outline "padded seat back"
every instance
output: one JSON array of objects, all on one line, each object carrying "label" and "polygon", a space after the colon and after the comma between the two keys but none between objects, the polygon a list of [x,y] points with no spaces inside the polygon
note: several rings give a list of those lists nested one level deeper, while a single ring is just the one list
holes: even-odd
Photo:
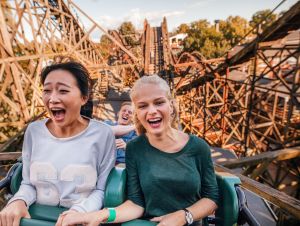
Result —
[{"label": "padded seat back", "polygon": [[[239,212],[237,195],[235,190],[235,186],[241,184],[241,182],[239,178],[233,175],[226,173],[221,173],[217,172],[217,179],[220,195],[220,199],[219,206],[216,212],[216,226],[231,226],[236,225]],[[111,171],[108,177],[106,187],[104,198],[104,207],[115,207],[126,201],[126,170],[123,168],[114,167]],[[66,210],[66,208],[34,204],[28,209],[33,219],[22,219],[21,226],[54,226],[59,214]],[[19,189],[22,178],[22,163],[16,169],[13,175],[10,187],[13,194]],[[151,226],[156,225],[156,223],[143,220],[134,220],[122,224],[122,226]]]},{"label": "padded seat back", "polygon": [[230,226],[237,225],[238,215],[239,215],[238,198],[236,193],[235,186],[241,184],[241,182],[239,178],[231,174],[223,172],[217,172],[217,181],[220,195],[220,199],[218,209],[217,208],[215,215],[216,219],[216,225],[219,226]]}]

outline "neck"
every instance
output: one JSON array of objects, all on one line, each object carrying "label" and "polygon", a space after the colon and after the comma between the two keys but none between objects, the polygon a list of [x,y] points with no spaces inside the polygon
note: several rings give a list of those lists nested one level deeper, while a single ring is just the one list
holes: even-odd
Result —
[{"label": "neck", "polygon": [[79,133],[84,130],[87,126],[88,125],[88,121],[80,116],[78,118],[71,123],[67,125],[61,126],[57,124],[56,124],[52,121],[49,123],[48,128],[52,134],[56,136],[56,137],[63,138],[71,137]]},{"label": "neck", "polygon": [[169,130],[164,132],[165,133],[153,135],[153,134],[146,133],[146,135],[148,139],[151,144],[151,145],[156,146],[165,147],[169,147],[175,144],[178,140],[178,132],[176,129],[170,128]]}]

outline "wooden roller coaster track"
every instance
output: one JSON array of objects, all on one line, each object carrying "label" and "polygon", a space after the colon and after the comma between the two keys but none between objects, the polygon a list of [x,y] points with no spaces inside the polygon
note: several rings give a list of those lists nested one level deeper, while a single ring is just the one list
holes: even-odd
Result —
[{"label": "wooden roller coaster track", "polygon": [[[236,54],[217,59],[206,59],[198,52],[184,52],[179,56],[174,56],[170,47],[166,18],[159,27],[152,27],[145,21],[141,41],[141,55],[135,55],[117,32],[109,32],[97,23],[70,0],[17,0],[15,1],[1,1],[0,6],[0,147],[0,162],[15,159],[20,155],[21,138],[27,124],[41,114],[43,107],[38,76],[42,67],[61,56],[69,56],[85,64],[89,70],[95,82],[94,89],[94,99],[105,98],[108,88],[116,85],[111,82],[111,76],[118,76],[121,82],[125,79],[131,84],[141,75],[159,74],[170,83],[179,104],[181,125],[183,130],[205,138],[211,145],[235,151],[241,159],[218,163],[228,168],[217,166],[218,171],[243,167],[239,175],[243,180],[244,186],[300,219],[300,208],[299,201],[278,191],[268,190],[264,185],[257,183],[253,179],[285,192],[299,199],[300,171],[299,167],[300,145],[300,75],[299,71],[300,49],[300,2],[298,2],[267,29],[246,45]],[[90,38],[94,31],[100,31],[112,40],[116,47],[117,57],[122,57],[121,64],[113,65],[104,60],[97,45]],[[88,20],[90,24],[88,30],[82,25],[78,15]],[[290,41],[289,36],[295,37]],[[292,187],[292,192],[287,192]]]}]

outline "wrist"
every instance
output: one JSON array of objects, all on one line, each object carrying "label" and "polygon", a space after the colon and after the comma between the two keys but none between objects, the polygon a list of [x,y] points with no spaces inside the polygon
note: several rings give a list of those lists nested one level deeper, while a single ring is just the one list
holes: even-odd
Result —
[{"label": "wrist", "polygon": [[191,225],[194,221],[193,215],[192,215],[191,211],[185,208],[183,210],[185,213],[185,217],[186,223],[187,225]]},{"label": "wrist", "polygon": [[17,199],[13,201],[8,204],[9,205],[13,203],[19,206],[23,206],[23,204],[26,209],[27,207],[27,202],[26,204],[25,200],[21,199]]},{"label": "wrist", "polygon": [[178,217],[178,222],[179,220],[181,224],[184,225],[187,223],[185,215],[185,211],[183,210],[179,210],[177,211]]},{"label": "wrist", "polygon": [[100,220],[99,224],[100,223],[106,223],[108,219],[109,215],[109,212],[107,208],[103,208],[105,209],[100,210],[98,215]]}]

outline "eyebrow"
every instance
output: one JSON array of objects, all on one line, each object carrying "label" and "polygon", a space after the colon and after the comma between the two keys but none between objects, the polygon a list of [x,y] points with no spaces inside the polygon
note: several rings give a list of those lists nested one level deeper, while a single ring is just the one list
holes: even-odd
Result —
[{"label": "eyebrow", "polygon": [[[154,100],[154,101],[163,100],[165,100],[165,97],[159,97],[155,99]],[[137,102],[137,104],[142,104],[147,102]]]},{"label": "eyebrow", "polygon": [[[71,88],[71,86],[68,86],[70,85],[63,83],[59,82],[56,84],[60,85],[65,86],[69,88]],[[48,82],[43,84],[45,85],[44,86],[50,85],[52,83]]]}]

